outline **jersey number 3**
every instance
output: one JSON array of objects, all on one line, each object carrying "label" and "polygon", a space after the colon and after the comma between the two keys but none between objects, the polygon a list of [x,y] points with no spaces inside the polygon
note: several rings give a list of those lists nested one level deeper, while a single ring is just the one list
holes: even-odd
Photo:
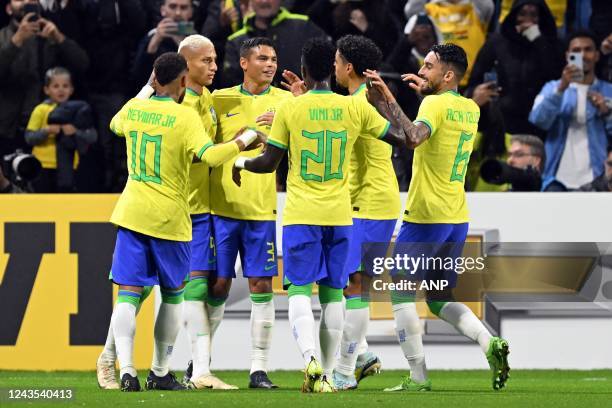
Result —
[{"label": "jersey number 3", "polygon": [[[327,130],[313,133],[302,130],[302,136],[317,141],[317,151],[301,150],[301,167],[300,174],[303,180],[309,181],[316,181],[320,182],[335,179],[343,179],[343,173],[342,168],[345,158],[345,154],[347,139],[347,131],[334,132]],[[308,172],[308,163],[309,159],[319,164],[324,164],[324,170],[323,175],[311,173]],[[331,170],[332,164],[334,141],[335,139],[340,141],[338,160],[338,167],[335,172]]]},{"label": "jersey number 3", "polygon": [[455,181],[464,182],[465,174],[466,173],[470,156],[470,150],[463,151],[463,143],[472,139],[472,134],[468,133],[462,131],[461,134],[457,149],[457,151],[452,169],[450,180],[451,182]]},{"label": "jersey number 3", "polygon": [[[162,184],[160,173],[160,162],[162,139],[161,135],[155,135],[153,136],[143,132],[139,139],[139,132],[134,131],[130,131],[129,136],[131,139],[130,178],[135,181],[150,182]],[[147,174],[147,166],[146,162],[147,148],[149,144],[153,146],[153,165],[151,166],[154,174]],[[140,147],[137,146],[140,138]],[[136,164],[138,160],[139,165]]]}]

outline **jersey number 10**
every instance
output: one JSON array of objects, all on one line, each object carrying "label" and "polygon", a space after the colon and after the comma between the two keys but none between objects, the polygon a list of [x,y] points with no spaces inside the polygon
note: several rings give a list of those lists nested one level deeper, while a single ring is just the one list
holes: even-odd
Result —
[{"label": "jersey number 10", "polygon": [[[162,138],[161,135],[153,135],[153,136],[143,132],[140,139],[140,147],[138,149],[139,133],[135,131],[130,131],[129,136],[131,140],[130,177],[132,180],[146,182],[151,182],[159,184],[162,184],[160,173],[160,162]],[[146,162],[147,146],[150,142],[154,146],[153,171],[153,175],[147,174],[147,167]],[[137,167],[137,160],[139,161],[139,165]]]},{"label": "jersey number 10", "polygon": [[[303,130],[301,136],[317,141],[317,148],[316,152],[305,150],[301,150],[301,167],[300,174],[303,180],[309,181],[316,181],[320,182],[335,179],[343,179],[343,173],[342,168],[345,158],[345,154],[347,139],[347,131],[334,132],[329,130],[311,133]],[[340,141],[339,154],[338,156],[339,160],[337,171],[331,171],[333,154],[334,138]],[[323,175],[311,173],[308,172],[308,163],[309,159],[319,164],[324,164],[324,170]]]}]

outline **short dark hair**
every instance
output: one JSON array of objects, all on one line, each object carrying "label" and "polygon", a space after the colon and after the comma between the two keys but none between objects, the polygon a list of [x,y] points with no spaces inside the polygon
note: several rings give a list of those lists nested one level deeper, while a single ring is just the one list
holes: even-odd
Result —
[{"label": "short dark hair", "polygon": [[458,77],[458,81],[461,81],[467,70],[468,64],[466,53],[462,47],[451,43],[447,43],[443,44],[437,44],[431,47],[430,52],[434,52],[438,57],[440,61],[450,66]]},{"label": "short dark hair", "polygon": [[577,38],[588,38],[592,40],[596,49],[598,48],[599,43],[598,39],[596,35],[593,31],[586,29],[579,29],[574,31],[567,35],[565,43],[566,50],[568,50],[571,42],[572,41]]},{"label": "short dark hair", "polygon": [[252,49],[261,46],[266,46],[274,48],[273,41],[266,37],[252,37],[254,38],[249,38],[243,41],[240,48],[240,58],[247,58],[250,54]]},{"label": "short dark hair", "polygon": [[316,81],[322,81],[328,78],[332,75],[334,68],[334,61],[336,49],[334,45],[330,41],[325,38],[319,37],[315,37],[306,41],[302,49],[302,63],[309,76]]},{"label": "short dark hair", "polygon": [[360,35],[346,35],[337,40],[337,48],[339,53],[345,61],[352,64],[353,68],[357,75],[362,76],[365,69],[377,70],[382,60],[382,53],[378,46],[370,39]]},{"label": "short dark hair", "polygon": [[183,72],[188,69],[185,58],[180,54],[173,52],[168,52],[160,55],[154,62],[154,71],[156,80],[160,85],[164,86],[175,80]]},{"label": "short dark hair", "polygon": [[516,134],[511,136],[511,143],[518,143],[526,145],[530,148],[530,153],[534,156],[541,158],[540,166],[539,170],[542,171],[543,169],[546,157],[545,156],[545,151],[544,144],[542,140],[536,136],[528,134]]},{"label": "short dark hair", "polygon": [[57,76],[61,76],[63,75],[68,76],[69,79],[72,83],[71,74],[66,68],[59,66],[48,69],[45,73],[44,84],[45,86],[49,86],[53,78]]}]

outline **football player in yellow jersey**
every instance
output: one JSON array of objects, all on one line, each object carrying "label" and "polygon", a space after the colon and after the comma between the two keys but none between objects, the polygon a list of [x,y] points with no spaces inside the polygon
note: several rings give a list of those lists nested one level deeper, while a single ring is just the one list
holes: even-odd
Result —
[{"label": "football player in yellow jersey", "polygon": [[[191,165],[190,178],[190,214],[192,222],[192,231],[190,271],[190,280],[185,287],[185,303],[184,310],[185,326],[191,342],[192,359],[186,371],[184,383],[195,389],[238,389],[233,385],[227,384],[211,373],[210,368],[211,340],[220,320],[210,315],[205,303],[208,296],[208,281],[210,273],[216,269],[216,259],[210,211],[210,167],[205,163],[195,163]],[[217,128],[217,117],[212,102],[212,96],[206,87],[211,85],[217,71],[216,54],[213,43],[206,37],[199,35],[192,35],[185,38],[179,45],[178,52],[186,58],[188,68],[187,88],[183,104],[197,111],[210,138],[214,141]]]},{"label": "football player in yellow jersey", "polygon": [[[348,179],[350,155],[357,138],[375,139],[380,138],[390,142],[403,141],[398,132],[363,99],[336,95],[330,89],[330,80],[334,63],[335,47],[325,39],[315,38],[306,42],[302,52],[302,73],[308,93],[285,101],[276,112],[266,151],[256,158],[239,157],[235,164],[234,177],[237,183],[241,183],[240,168],[257,173],[268,173],[275,170],[286,152],[289,151],[289,169],[287,199],[283,217],[283,237],[284,283],[288,291],[290,324],[306,365],[303,392],[329,392],[334,390],[331,374],[335,365],[335,357],[342,335],[343,319],[343,290],[348,280],[346,265],[352,232],[351,202]],[[314,319],[311,307],[312,284],[319,283],[319,298],[322,309],[320,336],[322,366],[315,356]]]},{"label": "football player in yellow jersey", "polygon": [[[458,86],[467,69],[467,56],[462,48],[451,43],[433,46],[417,75],[407,74],[402,77],[414,89],[425,96],[414,123],[404,115],[387,87],[377,74],[370,71],[366,73],[372,82],[371,100],[382,113],[405,132],[407,145],[414,149],[413,173],[403,223],[397,239],[396,252],[418,251],[417,255],[460,257],[467,234],[469,218],[464,187],[464,180],[477,129],[480,112],[474,101],[465,98],[457,93]],[[452,290],[427,292],[427,302],[432,312],[455,327],[461,333],[479,343],[492,369],[492,383],[494,390],[503,388],[508,378],[508,342],[498,337],[493,337],[468,307],[461,303],[453,301]],[[427,377],[420,325],[413,296],[392,293],[393,310],[400,344],[412,371],[400,384],[385,391],[431,390],[431,382]],[[451,289],[456,284],[457,274],[453,269],[438,271],[427,270],[416,273],[417,280],[448,280]]]},{"label": "football player in yellow jersey", "polygon": [[[228,162],[224,165],[213,169],[211,175],[211,209],[217,260],[216,271],[211,278],[211,293],[207,301],[212,324],[218,324],[223,315],[225,304],[235,272],[236,257],[240,255],[243,274],[248,280],[251,302],[251,363],[249,387],[266,389],[277,388],[267,376],[267,364],[269,349],[275,317],[272,288],[272,277],[277,275],[276,244],[276,174],[247,174],[243,185],[239,187],[232,180],[232,164]],[[292,98],[291,93],[271,86],[277,67],[276,53],[270,38],[255,37],[243,41],[240,52],[240,64],[244,72],[243,84],[215,91],[212,95],[213,102],[219,121],[216,142],[224,142],[231,139],[238,129],[247,126],[269,134],[275,110],[286,98]],[[246,157],[256,157],[262,150],[255,150]]]},{"label": "football player in yellow jersey", "polygon": [[119,226],[110,277],[119,287],[119,294],[111,321],[119,363],[122,391],[139,391],[140,387],[132,359],[136,309],[145,286],[160,285],[162,300],[155,326],[154,359],[146,383],[146,389],[180,390],[185,389],[168,370],[168,363],[181,320],[184,280],[189,275],[191,228],[188,199],[189,185],[189,169],[194,157],[211,165],[219,165],[235,156],[249,144],[239,137],[234,143],[215,146],[207,135],[200,119],[192,109],[180,105],[185,95],[187,66],[184,58],[176,53],[165,53],[154,62],[156,96],[146,100],[132,99],[113,117],[110,126],[113,133],[126,138],[129,178],[111,217],[111,222]]},{"label": "football player in yellow jersey", "polygon": [[[334,374],[334,383],[339,390],[354,389],[361,379],[380,370],[381,364],[378,358],[372,353],[367,351],[366,335],[369,321],[369,300],[362,296],[362,275],[366,272],[361,264],[362,244],[367,242],[390,243],[400,211],[399,188],[391,160],[392,147],[381,140],[359,138],[355,143],[350,159],[350,175],[349,182],[353,215],[353,233],[347,261],[347,271],[349,275],[349,285],[344,291],[346,302],[345,322],[340,350],[340,358]],[[363,36],[347,35],[338,40],[335,61],[335,75],[337,84],[348,89],[350,95],[366,101],[366,79],[363,73],[367,69],[377,69],[382,59],[382,53],[373,41]]]}]

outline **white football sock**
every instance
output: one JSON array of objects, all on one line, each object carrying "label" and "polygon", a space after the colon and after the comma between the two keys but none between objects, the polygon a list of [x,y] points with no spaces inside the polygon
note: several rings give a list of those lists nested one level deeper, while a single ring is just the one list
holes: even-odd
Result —
[{"label": "white football sock", "polygon": [[115,343],[112,325],[112,321],[111,321],[103,351],[102,352],[100,358],[105,361],[110,363],[114,363],[117,360]]},{"label": "white football sock", "polygon": [[130,303],[124,302],[116,304],[111,320],[112,331],[114,335],[117,358],[119,362],[120,374],[120,378],[126,373],[135,377],[137,374],[133,361],[133,348],[136,325],[136,307]]},{"label": "white football sock", "polygon": [[311,361],[311,357],[315,356],[315,341],[314,336],[315,322],[311,307],[311,297],[303,295],[293,295],[288,298],[289,302],[288,313],[289,317],[289,321],[293,335],[297,342],[300,351],[306,366]]},{"label": "white football sock", "polygon": [[206,308],[208,315],[209,325],[210,323],[211,342],[223,318],[224,313],[225,309],[225,302],[220,305],[214,306],[209,303],[206,304]]},{"label": "white football sock", "polygon": [[342,334],[344,323],[344,311],[342,302],[338,301],[325,304],[321,304],[321,321],[319,335],[321,350],[321,362],[324,375],[331,376],[336,364],[336,354],[342,338]]},{"label": "white football sock", "polygon": [[262,371],[267,372],[268,356],[275,318],[275,313],[274,302],[273,299],[267,302],[252,302],[251,317],[251,368],[250,373],[257,371]]},{"label": "white football sock", "polygon": [[492,336],[483,324],[467,306],[462,303],[456,302],[447,302],[441,309],[439,313],[439,317],[454,326],[460,333],[473,340],[478,342],[484,353],[486,353]]},{"label": "white football sock", "polygon": [[184,316],[186,328],[191,342],[191,353],[193,364],[193,368],[192,377],[194,380],[204,375],[210,374],[210,369],[209,365],[210,359],[210,327],[204,301],[190,301],[184,301]]},{"label": "white football sock", "polygon": [[[370,317],[369,308],[359,308],[357,309],[347,309],[346,314],[340,349],[340,358],[337,365],[336,370],[342,374],[349,376],[353,376],[357,359],[360,354],[361,343],[365,341],[365,337]],[[367,342],[366,349],[367,351]]]},{"label": "white football sock", "polygon": [[173,350],[174,344],[179,331],[182,319],[183,307],[183,302],[177,303],[166,303],[162,301],[159,310],[155,324],[154,333],[154,354],[151,369],[156,376],[162,377],[168,374],[168,362]]},{"label": "white football sock", "polygon": [[427,374],[422,339],[422,330],[415,302],[409,302],[393,305],[393,312],[395,320],[398,340],[403,353],[409,364],[411,371],[411,378],[418,382],[424,382],[427,378]]}]

